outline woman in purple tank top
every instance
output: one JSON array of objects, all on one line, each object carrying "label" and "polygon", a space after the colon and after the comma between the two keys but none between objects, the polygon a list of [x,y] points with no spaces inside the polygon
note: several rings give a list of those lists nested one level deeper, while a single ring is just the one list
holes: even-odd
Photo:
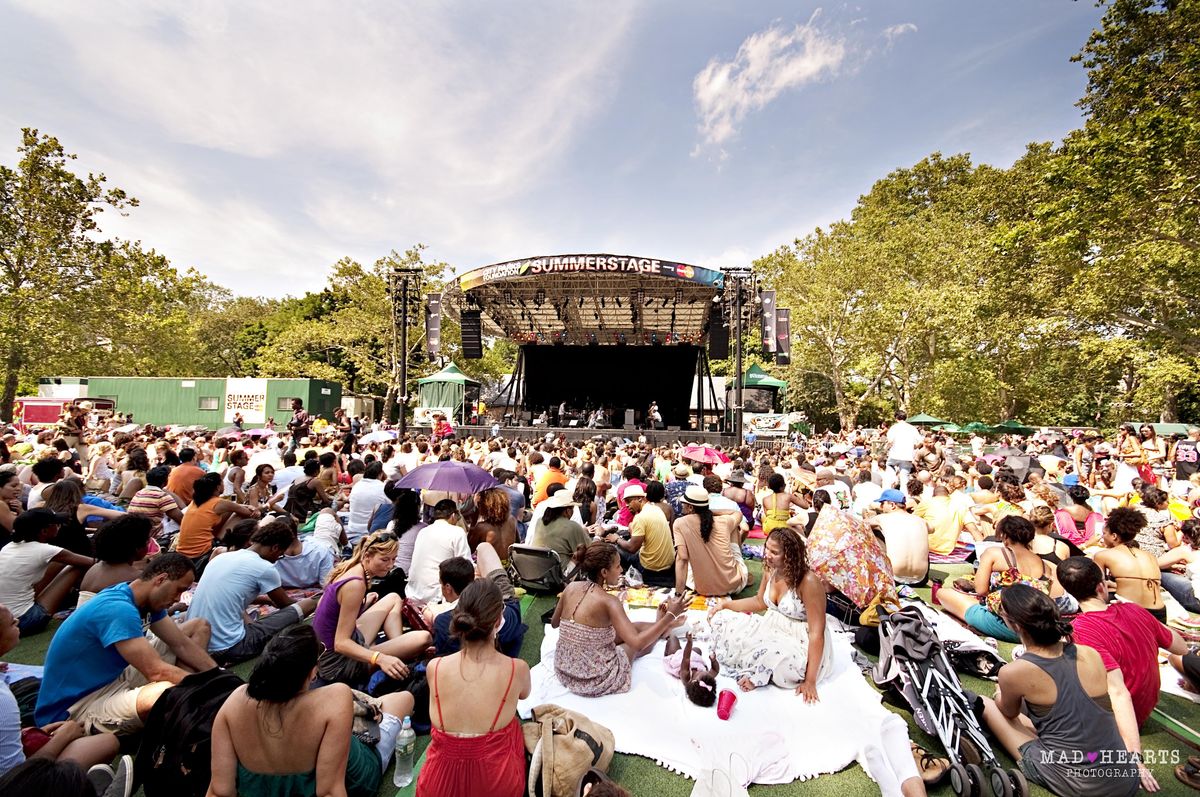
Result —
[{"label": "woman in purple tank top", "polygon": [[[362,539],[347,560],[334,568],[313,617],[313,628],[325,649],[318,661],[318,674],[325,682],[341,682],[360,687],[364,686],[372,670],[377,667],[392,678],[399,679],[409,674],[406,662],[416,661],[431,643],[431,635],[425,631],[404,631],[401,618],[402,596],[393,593],[379,599],[376,593],[367,594],[367,579],[385,577],[393,570],[398,548],[397,538],[392,532],[375,532]],[[385,641],[376,643],[381,631],[386,637]]]}]

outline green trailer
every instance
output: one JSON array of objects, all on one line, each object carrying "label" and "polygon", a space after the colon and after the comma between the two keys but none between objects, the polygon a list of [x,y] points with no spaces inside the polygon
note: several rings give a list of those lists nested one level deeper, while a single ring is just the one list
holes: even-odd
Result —
[{"label": "green trailer", "polygon": [[342,388],[339,383],[309,379],[210,378],[200,377],[93,377],[48,377],[41,380],[40,388],[53,386],[58,390],[75,389],[81,398],[103,398],[115,401],[117,412],[132,416],[133,422],[160,425],[201,425],[215,430],[233,423],[233,412],[241,412],[248,428],[264,425],[272,416],[281,430],[291,416],[291,401],[298,397],[312,416],[332,419],[333,411],[341,405]]}]

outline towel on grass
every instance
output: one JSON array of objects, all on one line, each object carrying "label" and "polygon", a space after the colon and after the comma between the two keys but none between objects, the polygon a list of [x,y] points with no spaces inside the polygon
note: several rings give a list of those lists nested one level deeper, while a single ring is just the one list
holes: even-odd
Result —
[{"label": "towel on grass", "polygon": [[[532,694],[517,707],[524,718],[537,704],[553,703],[581,713],[613,730],[616,751],[651,758],[661,766],[695,780],[716,768],[734,773],[742,783],[779,784],[839,771],[857,760],[875,780],[883,795],[900,795],[900,780],[916,772],[908,746],[906,723],[881,705],[880,698],[852,662],[850,641],[844,634],[829,632],[826,643],[835,646],[833,671],[818,686],[820,702],[810,705],[790,690],[768,687],[745,693],[723,673],[718,679],[717,690],[731,689],[739,696],[729,722],[718,719],[715,708],[697,707],[686,698],[680,681],[666,674],[662,661],[665,641],[634,662],[630,692],[590,699],[571,694],[554,675],[554,656],[558,632],[547,625],[541,649],[541,663],[532,669]],[[633,621],[654,621],[655,611],[642,609],[629,612]],[[887,763],[902,754],[912,771],[898,773]],[[690,622],[705,623],[704,612],[689,612]],[[885,752],[884,735],[891,741],[892,759]],[[702,647],[706,656],[710,652],[707,640]]]}]

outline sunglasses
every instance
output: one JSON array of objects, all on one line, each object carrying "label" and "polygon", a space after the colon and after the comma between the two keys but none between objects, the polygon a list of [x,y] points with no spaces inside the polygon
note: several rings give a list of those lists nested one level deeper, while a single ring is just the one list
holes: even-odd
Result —
[{"label": "sunglasses", "polygon": [[374,545],[380,543],[384,543],[392,541],[398,541],[398,536],[393,532],[383,531],[385,532],[377,532],[369,536],[368,545]]}]

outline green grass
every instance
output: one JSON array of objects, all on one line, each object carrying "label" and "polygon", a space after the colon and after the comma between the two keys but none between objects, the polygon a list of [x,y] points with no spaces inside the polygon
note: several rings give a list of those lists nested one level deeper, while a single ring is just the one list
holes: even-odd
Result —
[{"label": "green grass", "polygon": [[[689,797],[693,785],[692,781],[660,767],[649,758],[618,753],[614,758],[609,774],[637,797]],[[749,791],[756,797],[837,797],[878,794],[878,789],[858,765],[854,764],[844,770],[808,781],[774,786],[752,786]],[[532,665],[538,663],[544,632],[540,619],[542,614],[553,607],[556,599],[551,597],[533,597],[523,601],[524,617],[529,627],[522,649],[522,657]],[[1199,752],[1168,733],[1158,719],[1152,716],[1142,729],[1143,749],[1178,753],[1180,763]],[[49,631],[24,640],[6,657],[7,661],[41,665],[53,633],[60,623],[54,622]],[[1157,709],[1195,729],[1200,729],[1200,706],[1173,695],[1162,694]],[[1172,764],[1157,763],[1150,766],[1162,788],[1160,794],[1171,795],[1196,794],[1174,778]],[[908,711],[888,706],[909,723],[911,738],[932,752],[941,752],[940,743],[915,727]],[[413,785],[397,792],[392,783],[392,770],[388,768],[379,797],[410,797],[414,791]],[[960,675],[964,687],[980,694],[993,695],[993,682]],[[761,574],[761,563],[749,560],[748,565],[753,578],[750,586],[739,597],[754,594]],[[936,565],[935,570],[961,575],[970,569],[965,566]],[[430,739],[427,735],[417,739],[418,766]],[[233,670],[246,679],[253,662],[236,666]],[[994,749],[1005,767],[1014,765],[997,744]],[[1011,658],[1012,645],[1000,642],[1000,653],[1007,659]],[[948,784],[929,791],[933,795],[951,795]],[[929,589],[916,590],[923,599],[929,600]],[[1032,794],[1047,795],[1045,790],[1033,787]]]}]

